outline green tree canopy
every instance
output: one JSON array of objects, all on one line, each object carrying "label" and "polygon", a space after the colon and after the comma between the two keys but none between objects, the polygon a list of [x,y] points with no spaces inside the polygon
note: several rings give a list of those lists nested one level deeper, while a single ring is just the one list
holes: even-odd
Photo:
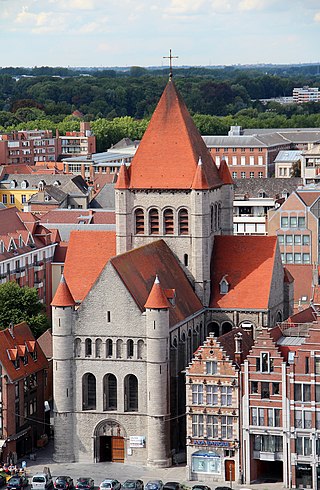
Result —
[{"label": "green tree canopy", "polygon": [[31,288],[27,286],[21,287],[16,283],[12,281],[0,285],[0,329],[4,329],[9,327],[10,323],[17,324],[26,320],[36,338],[40,335],[49,327],[49,323],[43,304],[40,302],[36,288]]}]

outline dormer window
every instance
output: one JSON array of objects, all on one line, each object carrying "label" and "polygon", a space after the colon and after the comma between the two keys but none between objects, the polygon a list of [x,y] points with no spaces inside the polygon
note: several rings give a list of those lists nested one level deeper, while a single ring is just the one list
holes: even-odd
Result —
[{"label": "dormer window", "polygon": [[10,188],[12,189],[16,188],[17,182],[14,180],[13,179],[10,183]]},{"label": "dormer window", "polygon": [[45,182],[42,180],[41,180],[38,185],[38,189],[39,191],[43,191],[44,190]]},{"label": "dormer window", "polygon": [[53,184],[55,186],[60,186],[61,185],[60,181],[56,180]]},{"label": "dormer window", "polygon": [[228,293],[229,291],[229,284],[226,278],[226,276],[224,276],[221,280],[219,284],[220,288],[220,294],[222,294],[223,295]]},{"label": "dormer window", "polygon": [[28,186],[28,184],[26,180],[23,180],[21,183],[21,187],[22,189],[26,189]]}]

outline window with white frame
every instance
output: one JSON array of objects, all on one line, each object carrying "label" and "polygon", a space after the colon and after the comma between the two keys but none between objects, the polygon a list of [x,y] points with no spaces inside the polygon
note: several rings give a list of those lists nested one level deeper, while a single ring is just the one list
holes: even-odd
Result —
[{"label": "window with white frame", "polygon": [[320,429],[320,411],[316,411],[316,429]]},{"label": "window with white frame", "polygon": [[280,427],[280,409],[274,408],[269,408],[268,411],[268,423],[267,425],[271,427]]},{"label": "window with white frame", "polygon": [[232,387],[228,386],[222,386],[221,389],[221,406],[231,406],[232,404]]},{"label": "window with white frame", "polygon": [[218,433],[219,421],[218,417],[213,415],[208,415],[207,418],[206,423],[207,437],[210,438],[216,438],[218,437]]},{"label": "window with white frame", "polygon": [[260,358],[257,358],[256,363],[256,367],[258,372],[266,373],[273,372],[273,360],[271,357],[269,352],[261,352],[260,354]]},{"label": "window with white frame", "polygon": [[319,356],[315,356],[314,365],[315,374],[320,374],[320,358]]},{"label": "window with white frame", "polygon": [[264,426],[265,424],[265,412],[264,408],[259,408],[258,411],[258,425],[260,426]]},{"label": "window with white frame", "polygon": [[297,401],[310,402],[311,400],[311,386],[310,384],[296,383],[294,385],[294,400]]},{"label": "window with white frame", "polygon": [[204,433],[204,416],[201,414],[196,414],[192,415],[192,436],[195,437],[203,437]]},{"label": "window with white frame", "polygon": [[252,407],[251,410],[251,425],[257,426],[258,424],[258,408],[256,407]]},{"label": "window with white frame", "polygon": [[203,385],[201,384],[193,384],[192,387],[192,404],[195,405],[202,405],[203,403]]},{"label": "window with white frame", "polygon": [[216,385],[206,385],[206,401],[207,405],[209,405],[213,406],[218,405],[218,395],[219,387]]},{"label": "window with white frame", "polygon": [[309,436],[307,437],[298,437],[297,436],[295,446],[296,444],[296,451],[297,455],[308,456],[310,456],[312,451],[312,441]]},{"label": "window with white frame", "polygon": [[210,374],[210,375],[218,373],[217,372],[217,361],[207,361],[206,364],[206,374]]},{"label": "window with white frame", "polygon": [[233,417],[231,416],[222,416],[221,419],[221,437],[223,438],[232,439],[233,437]]}]

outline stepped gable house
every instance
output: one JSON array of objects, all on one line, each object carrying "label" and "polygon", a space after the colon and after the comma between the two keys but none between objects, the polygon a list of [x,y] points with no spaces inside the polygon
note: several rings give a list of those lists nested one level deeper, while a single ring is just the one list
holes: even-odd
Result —
[{"label": "stepped gable house", "polygon": [[[238,242],[232,236],[232,216],[233,184],[226,163],[217,168],[172,80],[170,79],[129,168],[121,166],[116,186],[116,247],[112,243],[112,234],[107,247],[97,247],[94,271],[87,257],[90,246],[90,231],[79,234],[77,265],[73,253],[73,246],[69,245],[65,265],[66,276],[59,285],[52,303],[53,313],[54,405],[55,461],[113,461],[133,463],[138,462],[160,467],[170,466],[173,455],[185,451],[186,440],[185,417],[185,370],[194,352],[204,341],[209,332],[218,329],[222,334],[242,325],[251,332],[273,323],[276,318],[285,318],[290,309],[290,292],[292,287],[282,266],[276,241],[267,237],[244,237]],[[235,254],[236,243],[240,261],[235,270],[227,269],[227,257]],[[242,293],[251,299],[244,303],[232,302]],[[224,252],[223,266],[216,268],[216,258]],[[78,285],[83,281],[88,285],[79,296]],[[254,271],[250,263],[250,257],[254,259]]]}]

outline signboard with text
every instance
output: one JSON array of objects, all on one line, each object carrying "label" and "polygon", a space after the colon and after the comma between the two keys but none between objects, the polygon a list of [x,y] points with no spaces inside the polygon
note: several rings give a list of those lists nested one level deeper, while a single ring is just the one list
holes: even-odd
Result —
[{"label": "signboard with text", "polygon": [[129,442],[130,446],[130,448],[144,448],[146,445],[145,436],[130,436]]}]

